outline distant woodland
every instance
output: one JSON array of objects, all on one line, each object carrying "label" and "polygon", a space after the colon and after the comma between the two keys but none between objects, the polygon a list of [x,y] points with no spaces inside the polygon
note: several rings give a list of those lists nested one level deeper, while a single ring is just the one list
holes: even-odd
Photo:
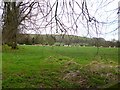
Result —
[{"label": "distant woodland", "polygon": [[49,45],[62,46],[66,45],[70,46],[68,45],[73,46],[91,46],[106,47],[120,47],[120,42],[113,39],[112,41],[107,41],[103,38],[94,38],[96,37],[92,38],[83,37],[71,35],[61,35],[47,34],[43,35],[39,34],[19,34],[17,37],[17,43],[20,44],[32,45],[34,44],[45,45]]}]

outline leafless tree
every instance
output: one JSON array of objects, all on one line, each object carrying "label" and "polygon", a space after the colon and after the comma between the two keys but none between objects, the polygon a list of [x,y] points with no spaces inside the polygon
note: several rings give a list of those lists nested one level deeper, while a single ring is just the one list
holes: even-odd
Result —
[{"label": "leafless tree", "polygon": [[[26,30],[31,30],[35,31],[39,33],[42,31],[45,31],[49,29],[51,33],[55,31],[57,33],[63,34],[72,33],[76,33],[81,31],[83,26],[86,29],[87,33],[87,35],[91,35],[92,37],[91,33],[95,32],[97,35],[101,34],[101,29],[103,25],[114,23],[117,18],[114,20],[110,22],[101,21],[96,15],[98,12],[100,10],[115,1],[116,0],[97,0],[97,2],[93,4],[93,0],[89,1],[85,0],[78,1],[80,0],[38,0],[34,0],[28,1],[30,0],[24,1],[14,0],[9,0],[9,2],[3,1],[2,3],[3,7],[0,8],[3,9],[2,19],[3,21],[3,42],[11,45],[13,47],[11,48],[16,48],[17,44],[16,39],[17,36],[16,35],[21,32],[26,32]],[[94,13],[91,13],[91,8],[94,4],[97,4],[98,6],[99,7],[94,10]],[[117,9],[111,10],[111,12],[115,12],[117,16],[118,7]],[[109,18],[110,15],[109,14],[107,18]],[[91,7],[90,6],[89,4],[91,4]]]},{"label": "leafless tree", "polygon": [[3,5],[4,5],[3,10],[3,17],[2,15],[3,19],[3,23],[4,21],[3,26],[3,32],[2,30],[3,38],[3,43],[6,43],[10,45],[10,47],[11,45],[13,49],[16,49],[17,47],[17,41],[16,43],[17,39],[16,41],[17,37],[16,39],[18,33],[19,33],[21,25],[24,27],[25,27],[25,23],[23,26],[23,22],[24,22],[29,18],[30,21],[32,17],[31,14],[32,9],[35,8],[34,6],[39,3],[37,2],[30,2],[32,3],[28,2],[15,2],[13,1],[9,2],[5,2],[4,0]]}]

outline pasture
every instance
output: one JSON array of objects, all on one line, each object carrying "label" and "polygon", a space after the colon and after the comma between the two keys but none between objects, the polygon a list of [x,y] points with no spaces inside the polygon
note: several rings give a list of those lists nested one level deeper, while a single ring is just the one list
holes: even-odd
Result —
[{"label": "pasture", "polygon": [[107,88],[117,83],[118,83],[118,77],[119,73],[118,68],[118,48],[108,48],[100,47],[97,55],[97,48],[95,47],[73,47],[53,46],[55,47],[47,46],[38,46],[22,45],[24,46],[19,46],[19,50],[13,50],[8,47],[9,46],[3,46],[2,61],[2,71],[3,75],[2,80],[2,87],[5,88],[79,88],[83,87],[92,88]]}]

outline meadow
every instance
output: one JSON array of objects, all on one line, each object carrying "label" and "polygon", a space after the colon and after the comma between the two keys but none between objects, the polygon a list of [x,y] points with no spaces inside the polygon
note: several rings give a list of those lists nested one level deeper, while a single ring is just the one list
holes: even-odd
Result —
[{"label": "meadow", "polygon": [[118,48],[108,48],[100,47],[99,50],[95,47],[74,47],[54,46],[42,46],[26,45],[23,45],[19,46],[19,49],[15,50],[10,49],[8,46],[3,46],[2,57],[2,76],[3,74],[2,81],[2,87],[5,88],[80,88],[84,87],[89,88],[107,88],[118,83],[118,77],[119,73],[118,66],[119,68],[118,61]]}]

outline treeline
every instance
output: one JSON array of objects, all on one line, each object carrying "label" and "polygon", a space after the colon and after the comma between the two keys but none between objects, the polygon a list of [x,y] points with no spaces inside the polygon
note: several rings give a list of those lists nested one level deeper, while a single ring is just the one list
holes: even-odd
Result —
[{"label": "treeline", "polygon": [[103,38],[90,38],[77,36],[71,35],[52,35],[54,34],[50,35],[52,34],[48,35],[50,34],[45,35],[35,34],[22,34],[18,35],[17,39],[17,43],[20,44],[32,45],[33,44],[49,45],[63,46],[64,45],[71,45],[75,46],[73,45],[88,46],[96,46],[101,47],[99,46],[107,47],[111,46],[112,47],[120,47],[120,42],[118,41],[112,40],[114,41],[107,41]]}]

